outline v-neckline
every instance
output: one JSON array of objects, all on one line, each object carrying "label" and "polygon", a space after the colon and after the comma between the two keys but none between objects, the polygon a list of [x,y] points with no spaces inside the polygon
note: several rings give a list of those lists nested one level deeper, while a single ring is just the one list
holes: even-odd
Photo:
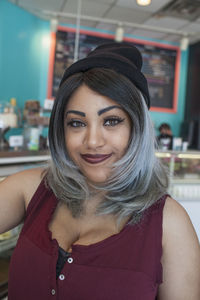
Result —
[{"label": "v-neckline", "polygon": [[108,244],[109,244],[122,237],[127,232],[131,225],[129,224],[130,218],[128,220],[120,231],[120,232],[111,235],[101,240],[87,245],[81,244],[72,244],[69,248],[73,250],[71,251],[67,251],[62,248],[57,239],[52,237],[54,235],[53,234],[49,227],[51,221],[53,216],[54,215],[58,205],[59,205],[59,201],[55,195],[53,194],[54,203],[53,204],[50,211],[49,216],[46,223],[46,227],[49,239],[52,244],[57,250],[58,252],[59,248],[60,248],[67,253],[72,253],[75,251],[79,251],[83,252],[88,251],[92,251],[98,248],[104,247]]}]

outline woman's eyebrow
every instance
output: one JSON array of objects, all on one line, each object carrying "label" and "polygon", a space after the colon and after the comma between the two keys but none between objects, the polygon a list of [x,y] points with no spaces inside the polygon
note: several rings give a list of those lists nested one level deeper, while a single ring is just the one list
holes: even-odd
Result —
[{"label": "woman's eyebrow", "polygon": [[117,108],[123,110],[120,106],[114,105],[115,106],[110,106],[105,108],[98,111],[98,115],[100,116],[102,114],[113,109]]},{"label": "woman's eyebrow", "polygon": [[74,110],[71,110],[67,111],[65,115],[67,116],[67,115],[71,113],[79,115],[84,117],[87,115],[85,113],[80,111]]},{"label": "woman's eyebrow", "polygon": [[[111,110],[116,108],[121,109],[123,109],[119,106],[115,105],[114,106],[110,106],[102,109],[97,112],[99,116],[104,113]],[[67,116],[69,113],[70,115],[70,113],[79,115],[85,117],[86,115],[85,113],[80,111],[74,110],[70,110],[68,111],[67,111],[65,115]]]}]

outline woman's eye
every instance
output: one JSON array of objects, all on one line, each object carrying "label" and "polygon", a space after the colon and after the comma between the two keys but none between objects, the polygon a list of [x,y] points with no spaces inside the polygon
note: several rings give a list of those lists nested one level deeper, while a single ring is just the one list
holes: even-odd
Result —
[{"label": "woman's eye", "polygon": [[69,121],[67,124],[67,126],[74,127],[72,128],[84,127],[85,125],[83,122],[75,120],[71,120],[73,121]]},{"label": "woman's eye", "polygon": [[104,122],[104,126],[115,126],[124,121],[124,119],[118,118],[112,118],[108,119],[105,119]]}]

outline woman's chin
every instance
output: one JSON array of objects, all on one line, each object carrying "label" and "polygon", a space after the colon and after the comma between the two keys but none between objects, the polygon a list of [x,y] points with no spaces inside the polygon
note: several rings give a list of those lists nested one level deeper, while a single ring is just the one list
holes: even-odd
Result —
[{"label": "woman's chin", "polygon": [[108,178],[108,176],[104,176],[106,175],[102,176],[98,176],[97,178],[97,175],[94,179],[94,177],[87,177],[86,175],[86,179],[88,183],[89,184],[97,186],[102,186],[107,182]]},{"label": "woman's chin", "polygon": [[101,170],[95,169],[97,170],[92,170],[92,172],[83,172],[86,170],[81,170],[82,174],[84,175],[87,182],[92,185],[102,185],[106,183],[107,183],[108,179],[110,175],[110,170],[106,170],[106,172],[104,168],[101,173]]}]

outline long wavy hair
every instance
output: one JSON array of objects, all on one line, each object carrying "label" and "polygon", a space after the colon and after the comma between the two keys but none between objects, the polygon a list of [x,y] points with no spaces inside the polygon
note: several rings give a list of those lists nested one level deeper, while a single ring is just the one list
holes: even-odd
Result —
[{"label": "long wavy hair", "polygon": [[[157,201],[162,195],[166,193],[168,185],[168,176],[164,167],[160,161],[155,155],[155,146],[156,142],[154,130],[144,98],[141,93],[131,81],[122,75],[110,69],[102,68],[95,68],[87,71],[75,74],[68,78],[61,86],[57,94],[50,119],[49,134],[49,143],[51,155],[51,160],[46,175],[46,182],[59,200],[65,202],[74,217],[79,217],[84,211],[84,201],[93,195],[94,191],[99,192],[103,192],[104,198],[97,208],[96,214],[111,214],[116,215],[119,222],[124,218],[129,216],[130,223],[135,223],[139,221],[142,215],[143,211]],[[107,182],[94,186],[90,188],[85,177],[69,157],[65,144],[64,121],[64,114],[66,105],[73,93],[83,84],[100,95],[108,97],[118,103],[129,115],[132,122],[132,130],[128,148],[124,156],[120,160],[113,164],[111,174]]]}]

